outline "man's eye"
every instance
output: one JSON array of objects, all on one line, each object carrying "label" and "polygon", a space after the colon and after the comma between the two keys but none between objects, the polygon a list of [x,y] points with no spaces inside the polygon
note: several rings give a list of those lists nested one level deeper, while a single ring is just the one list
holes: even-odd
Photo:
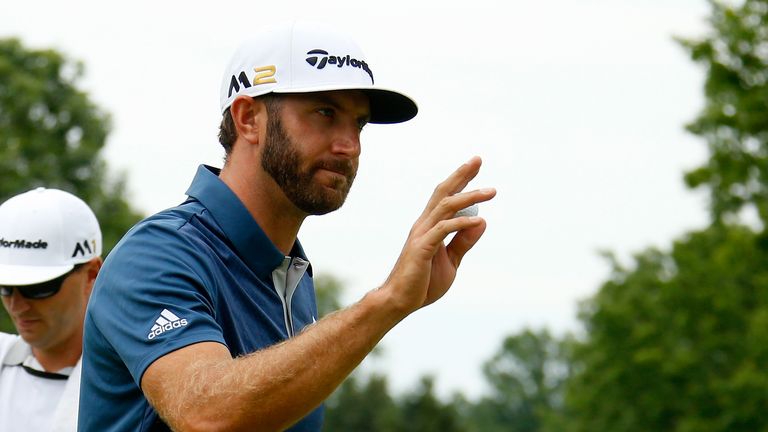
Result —
[{"label": "man's eye", "polygon": [[317,110],[317,112],[322,115],[328,117],[332,117],[334,114],[334,110],[330,108],[322,108]]},{"label": "man's eye", "polygon": [[366,120],[361,120],[359,121],[358,122],[358,128],[361,132],[366,125],[367,125],[368,121]]}]

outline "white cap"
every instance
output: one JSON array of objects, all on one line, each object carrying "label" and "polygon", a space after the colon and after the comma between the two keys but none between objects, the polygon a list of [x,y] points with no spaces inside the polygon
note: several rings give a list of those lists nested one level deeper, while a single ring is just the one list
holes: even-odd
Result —
[{"label": "white cap", "polygon": [[86,262],[93,258],[101,255],[102,239],[100,228],[95,215],[85,202],[70,193],[55,189],[47,189],[41,187],[10,198],[0,206],[0,285],[30,285],[54,279],[71,270],[75,264]]},{"label": "white cap", "polygon": [[411,98],[401,93],[374,85],[374,69],[356,43],[349,37],[332,30],[332,26],[306,22],[290,22],[265,30],[241,46],[235,53],[225,71],[220,90],[220,107],[223,114],[237,96],[244,95],[253,97],[271,93],[299,93],[354,89],[362,90],[369,96],[371,111],[370,123],[395,123],[411,120],[419,110]]}]

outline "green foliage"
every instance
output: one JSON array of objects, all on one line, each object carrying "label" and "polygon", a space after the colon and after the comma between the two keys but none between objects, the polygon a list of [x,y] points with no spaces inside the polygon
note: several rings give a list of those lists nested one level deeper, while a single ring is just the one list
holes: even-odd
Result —
[{"label": "green foliage", "polygon": [[314,277],[314,281],[318,314],[322,317],[330,313],[342,308],[342,306],[340,298],[343,292],[343,285],[341,281],[332,275],[324,274],[319,274]]},{"label": "green foliage", "polygon": [[398,430],[404,432],[446,432],[461,431],[460,420],[456,407],[451,403],[444,403],[434,394],[434,379],[430,377],[423,377],[417,389],[404,397],[400,404],[400,425]]},{"label": "green foliage", "polygon": [[534,331],[526,329],[521,333],[509,336],[503,341],[501,349],[483,367],[484,375],[492,390],[490,395],[483,398],[469,408],[469,423],[471,431],[484,432],[507,431],[531,432],[543,431],[561,415],[563,403],[563,386],[569,371],[566,342],[555,339],[547,330]]},{"label": "green foliage", "polygon": [[[688,129],[706,140],[710,154],[706,164],[685,174],[689,187],[705,187],[710,193],[712,226],[679,239],[669,252],[649,249],[637,255],[629,268],[613,260],[613,274],[594,297],[582,305],[581,316],[587,334],[574,348],[572,368],[575,372],[569,382],[566,400],[573,430],[670,431],[751,431],[768,429],[768,373],[764,367],[768,358],[768,266],[768,237],[763,228],[768,220],[768,52],[768,3],[764,0],[745,0],[735,5],[712,2],[711,33],[701,40],[682,40],[694,60],[706,67],[706,106]],[[762,222],[753,229],[739,224],[741,211],[747,208],[755,208]]]},{"label": "green foliage", "polygon": [[466,430],[460,426],[461,420],[456,403],[442,401],[434,394],[434,380],[430,377],[423,377],[416,389],[400,397],[394,397],[389,392],[386,377],[376,375],[366,378],[359,378],[359,375],[351,375],[326,402],[326,413],[323,431],[410,432],[456,432]]},{"label": "green foliage", "polygon": [[492,390],[490,395],[476,402],[468,400],[461,394],[457,394],[449,401],[443,401],[435,394],[433,377],[423,377],[416,388],[401,396],[393,396],[388,392],[386,377],[372,376],[366,380],[355,374],[347,379],[328,400],[324,431],[367,431],[374,432],[405,431],[423,432],[436,431],[496,432],[507,431],[529,432],[562,431],[567,422],[563,412],[563,387],[569,371],[568,350],[570,341],[556,339],[545,330],[537,331],[526,330],[505,339],[499,352],[483,366],[485,377]]},{"label": "green foliage", "polygon": [[[104,257],[122,236],[141,217],[125,200],[125,182],[123,178],[112,180],[107,178],[106,165],[99,155],[109,131],[109,117],[89,100],[87,94],[77,88],[77,83],[83,72],[83,65],[67,60],[61,53],[51,50],[36,50],[25,48],[17,39],[0,39],[0,171],[4,177],[0,185],[0,203],[12,196],[40,186],[62,189],[77,195],[89,204],[99,220],[103,236],[103,253]],[[9,331],[13,329],[4,311],[0,309],[0,331]]]},{"label": "green foliage", "polygon": [[334,432],[339,431],[358,431],[397,432],[400,419],[398,408],[388,389],[388,385],[386,377],[375,375],[363,380],[354,375],[346,379],[343,383],[326,402],[326,413],[322,431]]},{"label": "green foliage", "polygon": [[0,309],[0,332],[11,333],[16,333],[15,328],[11,320],[4,307]]},{"label": "green foliage", "polygon": [[651,249],[637,256],[633,268],[625,268],[615,262],[612,278],[604,284],[597,295],[582,306],[582,317],[588,332],[587,339],[576,347],[574,359],[575,374],[569,384],[568,399],[576,430],[669,431],[712,431],[763,430],[768,428],[768,416],[763,408],[768,405],[768,372],[762,368],[768,358],[768,338],[765,331],[768,317],[768,268],[764,264],[768,258],[768,238],[745,227],[716,224],[676,242],[670,254]]},{"label": "green foliage", "polygon": [[714,2],[710,21],[713,32],[701,40],[682,40],[683,45],[688,49],[693,60],[703,65],[708,70],[705,87],[706,105],[696,120],[687,127],[691,132],[704,138],[709,146],[710,156],[706,164],[687,173],[686,180],[691,187],[705,186],[710,192],[712,213],[715,220],[735,215],[746,205],[754,205],[763,221],[768,221],[768,122],[765,117],[768,112],[768,3],[764,0],[745,0],[739,7]]}]

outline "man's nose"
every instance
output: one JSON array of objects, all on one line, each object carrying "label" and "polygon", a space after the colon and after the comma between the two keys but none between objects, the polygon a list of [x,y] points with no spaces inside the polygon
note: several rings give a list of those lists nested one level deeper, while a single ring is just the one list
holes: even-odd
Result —
[{"label": "man's nose", "polygon": [[340,154],[352,159],[359,157],[361,152],[360,134],[360,130],[356,123],[354,124],[343,127],[336,135],[334,139],[332,151],[337,154]]},{"label": "man's nose", "polygon": [[6,304],[9,312],[15,313],[24,312],[30,308],[30,304],[29,300],[23,297],[17,288],[14,288],[11,295],[8,297],[6,297]]}]

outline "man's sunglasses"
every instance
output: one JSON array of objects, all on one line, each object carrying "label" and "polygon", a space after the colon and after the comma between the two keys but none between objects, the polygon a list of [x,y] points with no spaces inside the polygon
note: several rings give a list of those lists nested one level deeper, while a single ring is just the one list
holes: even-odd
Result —
[{"label": "man's sunglasses", "polygon": [[0,296],[8,297],[12,295],[14,288],[18,290],[22,297],[35,300],[47,298],[53,296],[59,292],[65,279],[82,267],[86,263],[81,263],[74,266],[72,270],[54,279],[44,282],[32,285],[18,286],[0,285]]}]

